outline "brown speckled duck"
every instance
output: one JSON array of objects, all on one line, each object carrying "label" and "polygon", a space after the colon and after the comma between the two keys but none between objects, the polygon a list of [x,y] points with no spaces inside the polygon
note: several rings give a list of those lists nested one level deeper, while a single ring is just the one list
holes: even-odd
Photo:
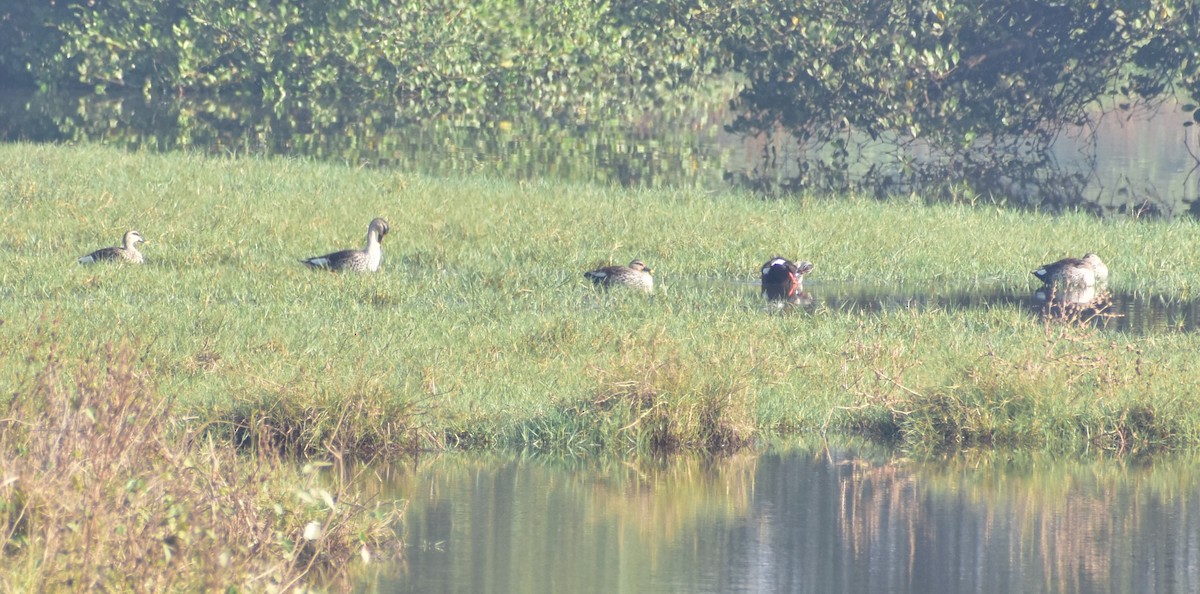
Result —
[{"label": "brown speckled duck", "polygon": [[131,230],[125,233],[122,247],[107,247],[95,251],[78,259],[79,264],[89,264],[102,261],[114,261],[140,264],[144,262],[142,254],[137,248],[137,244],[145,241],[139,232],[135,230]]},{"label": "brown speckled duck", "polygon": [[381,218],[375,218],[370,223],[368,227],[365,249],[359,250],[349,249],[302,260],[303,263],[312,268],[336,271],[373,272],[377,271],[380,265],[382,256],[381,242],[389,230],[387,222]]},{"label": "brown speckled duck", "polygon": [[797,263],[776,255],[764,263],[761,269],[761,293],[770,301],[785,301],[802,292],[803,276],[814,269],[814,264],[805,260]]},{"label": "brown speckled duck", "polygon": [[1108,268],[1095,253],[1087,253],[1081,258],[1066,258],[1053,263],[1046,264],[1031,273],[1048,286],[1060,284],[1076,287],[1088,287],[1106,284],[1108,279]]},{"label": "brown speckled duck", "polygon": [[627,266],[616,265],[603,267],[585,272],[584,276],[597,285],[605,287],[618,286],[626,286],[649,293],[653,291],[653,283],[652,270],[641,260],[635,259]]}]

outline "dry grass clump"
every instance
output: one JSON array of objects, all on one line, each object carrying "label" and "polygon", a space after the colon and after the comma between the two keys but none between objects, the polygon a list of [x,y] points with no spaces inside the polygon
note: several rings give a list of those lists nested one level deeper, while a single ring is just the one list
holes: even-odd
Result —
[{"label": "dry grass clump", "polygon": [[357,459],[389,454],[410,453],[426,449],[443,447],[438,436],[425,426],[428,421],[428,402],[412,400],[391,394],[373,382],[366,380],[345,389],[311,383],[297,382],[260,395],[236,400],[229,410],[220,413],[222,422],[212,425],[215,432],[227,435],[241,447],[256,451],[267,448],[305,456],[330,451],[350,452]]},{"label": "dry grass clump", "polygon": [[100,357],[68,370],[52,347],[43,359],[29,360],[38,370],[0,405],[0,544],[0,591],[102,590],[107,591],[284,591],[346,569],[352,560],[399,552],[399,541],[394,525],[401,512],[395,505],[370,505],[352,489],[346,477],[282,459],[277,450],[263,449],[252,455],[239,454],[235,447],[202,436],[203,428],[186,424],[172,414],[172,404],[148,386],[128,348],[107,348]]},{"label": "dry grass clump", "polygon": [[[998,350],[990,349],[977,355],[923,353],[928,361],[914,355],[911,347],[870,343],[870,337],[856,336],[847,344],[847,380],[843,387],[856,396],[857,404],[843,408],[849,426],[873,437],[896,443],[906,449],[922,451],[995,446],[1047,449],[1064,451],[1094,448],[1121,453],[1170,449],[1195,438],[1192,429],[1179,422],[1179,400],[1169,394],[1174,371],[1147,364],[1141,345],[1111,340],[1091,326],[1091,319],[1070,316],[1046,318],[1042,343]],[[930,385],[928,377],[915,377],[934,368],[941,377],[958,378],[952,384]]]},{"label": "dry grass clump", "polygon": [[594,369],[597,387],[588,397],[568,403],[554,414],[534,421],[524,429],[521,445],[554,449],[573,448],[636,452],[641,454],[660,455],[688,452],[709,452],[732,451],[749,445],[757,434],[755,411],[757,401],[746,379],[741,377],[718,379],[690,376],[679,361],[671,359],[637,367],[620,364],[616,370]]}]

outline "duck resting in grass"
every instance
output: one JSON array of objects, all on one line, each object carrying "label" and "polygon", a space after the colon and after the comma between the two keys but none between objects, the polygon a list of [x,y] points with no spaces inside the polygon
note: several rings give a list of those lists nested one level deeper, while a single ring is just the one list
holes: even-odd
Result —
[{"label": "duck resting in grass", "polygon": [[89,264],[102,261],[115,261],[136,264],[142,264],[145,260],[136,245],[145,241],[139,232],[135,230],[130,230],[123,236],[123,245],[118,247],[107,247],[94,251],[77,259],[79,264]]},{"label": "duck resting in grass", "polygon": [[585,272],[584,276],[597,285],[607,288],[614,286],[624,286],[643,291],[648,293],[653,291],[653,282],[652,271],[641,259],[633,259],[628,266],[615,265],[602,267],[597,269]]},{"label": "duck resting in grass", "polygon": [[365,246],[362,250],[348,249],[302,260],[302,262],[311,268],[338,271],[365,272],[376,272],[380,265],[382,256],[381,243],[389,230],[387,222],[381,218],[375,218],[370,223],[368,227]]},{"label": "duck resting in grass", "polygon": [[1031,273],[1048,286],[1059,284],[1075,287],[1088,287],[1106,284],[1108,279],[1108,268],[1095,253],[1087,253],[1081,258],[1066,258],[1040,267]]}]

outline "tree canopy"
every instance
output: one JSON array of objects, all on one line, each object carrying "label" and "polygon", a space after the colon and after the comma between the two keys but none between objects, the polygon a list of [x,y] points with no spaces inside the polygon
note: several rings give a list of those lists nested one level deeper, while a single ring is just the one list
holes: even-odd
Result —
[{"label": "tree canopy", "polygon": [[[1195,0],[865,0],[861,2],[774,0],[649,0],[526,2],[518,0],[330,0],[324,3],[301,0],[64,0],[54,3],[10,3],[0,10],[0,76],[50,89],[81,87],[108,93],[131,91],[151,96],[244,96],[270,104],[338,98],[392,106],[412,118],[516,109],[556,117],[614,104],[660,105],[715,77],[732,77],[741,83],[734,104],[734,132],[789,136],[801,149],[792,185],[899,184],[964,171],[977,178],[1006,174],[1014,163],[1037,165],[1063,127],[1085,123],[1099,110],[1169,97],[1200,98],[1200,13]],[[890,154],[894,166],[855,171],[863,152]]]}]

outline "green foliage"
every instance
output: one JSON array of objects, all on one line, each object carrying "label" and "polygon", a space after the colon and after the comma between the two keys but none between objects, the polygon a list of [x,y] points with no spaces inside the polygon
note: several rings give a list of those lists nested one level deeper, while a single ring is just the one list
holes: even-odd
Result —
[{"label": "green foliage", "polygon": [[455,0],[416,3],[397,0],[343,0],[317,3],[292,0],[246,3],[223,0],[122,0],[75,11],[74,18],[56,23],[65,39],[53,70],[39,74],[44,82],[77,80],[104,90],[113,87],[139,88],[148,93],[252,94],[272,103],[290,97],[329,97],[382,98],[422,110],[478,111],[501,101],[546,114],[578,109],[623,97],[626,85],[674,85],[696,69],[671,55],[683,44],[694,55],[700,43],[676,32],[670,43],[660,43],[652,23],[617,19],[609,4],[573,0],[565,3],[529,4],[508,0],[479,3]]},{"label": "green foliage", "polygon": [[[1069,54],[1102,49],[1080,46],[1078,37],[1085,36],[1107,19],[1084,6],[1077,6],[1081,14],[1057,14],[1052,9],[1035,16],[1033,8],[1048,8],[1040,3],[916,2],[879,0],[850,6],[843,4],[748,3],[736,6],[729,20],[741,25],[724,38],[737,66],[750,80],[744,99],[748,107],[770,110],[749,115],[759,128],[777,124],[802,134],[832,139],[838,127],[858,130],[874,137],[889,133],[911,137],[946,134],[937,144],[954,139],[968,145],[972,133],[994,129],[1001,132],[1036,133],[1044,118],[1037,110],[1060,109],[1079,110],[1099,93],[1106,80],[1087,77],[1077,96],[1058,105],[1035,105],[1032,114],[1025,109],[1027,94],[1052,90],[1068,59],[1082,62],[1087,56]],[[1108,71],[1117,55],[1098,51]],[[1057,12],[1071,12],[1070,6],[1059,5]]]},{"label": "green foliage", "polygon": [[[6,2],[0,8],[0,83],[0,87],[11,88],[20,85],[27,85],[37,81],[46,83],[47,66],[54,55],[58,53],[63,38],[52,24],[68,20],[71,11],[61,3],[49,2]],[[68,77],[57,81],[71,86],[76,78]]]},{"label": "green foliage", "polygon": [[228,0],[116,0],[93,6],[77,1],[55,8],[10,10],[15,23],[49,22],[9,41],[14,53],[0,69],[24,68],[46,88],[80,84],[102,91],[139,89],[147,96],[247,96],[294,121],[309,113],[316,125],[341,121],[327,106],[338,100],[368,105],[392,118],[427,118],[448,112],[466,121],[506,121],[519,113],[587,125],[589,113],[629,104],[630,112],[684,103],[715,76],[743,81],[731,130],[748,135],[785,135],[798,147],[796,160],[780,163],[768,152],[763,171],[779,166],[780,173],[734,174],[734,180],[769,189],[869,190],[885,195],[932,187],[943,197],[963,190],[1030,200],[1030,192],[1069,204],[1088,180],[1055,171],[1048,148],[1066,127],[1088,123],[1097,112],[1185,92],[1200,98],[1199,11],[1194,0],[1067,1],[875,0],[859,3],[745,0],[718,6],[694,0],[528,3],[512,0],[411,2],[387,0],[232,2]]},{"label": "green foliage", "polygon": [[[873,185],[923,167],[913,178],[921,180],[948,174],[953,180],[1020,174],[1015,167],[1043,163],[1051,143],[1066,126],[1086,122],[1098,103],[1120,94],[1130,100],[1155,100],[1173,84],[1195,80],[1198,37],[1190,34],[1198,17],[1195,3],[1152,0],[1113,3],[1024,1],[995,3],[979,0],[877,0],[855,3],[756,1],[735,2],[729,11],[712,11],[709,28],[732,61],[732,68],[749,79],[738,101],[742,114],[732,128],[748,133],[786,133],[805,149],[797,186],[848,186],[864,178]],[[895,154],[893,166],[870,172],[851,171],[860,154],[873,150]]]},{"label": "green foliage", "polygon": [[148,96],[245,96],[293,119],[309,113],[317,125],[339,122],[326,106],[338,99],[371,106],[392,118],[425,118],[446,112],[468,121],[503,121],[523,112],[587,126],[589,113],[627,104],[630,112],[683,103],[714,76],[743,80],[733,132],[786,136],[799,146],[796,161],[782,163],[781,175],[740,180],[769,188],[869,189],[882,194],[906,193],[934,184],[943,196],[967,189],[1017,196],[1025,189],[1062,199],[1077,195],[1086,180],[1052,170],[1048,148],[1067,126],[1087,123],[1099,110],[1186,92],[1200,97],[1199,11],[1194,0],[1067,1],[875,0],[859,3],[744,0],[718,6],[694,0],[527,3],[514,0],[412,2],[383,0],[233,2],[229,0],[116,0],[93,6],[77,0],[49,8],[10,9],[4,15],[21,24],[0,70],[23,69],[46,88],[81,84],[103,92],[136,89]]},{"label": "green foliage", "polygon": [[[1194,0],[1152,2],[1139,13],[1129,16],[1132,28],[1145,33],[1136,45],[1132,63],[1135,68],[1130,77],[1130,85],[1119,89],[1126,94],[1135,91],[1144,96],[1151,96],[1155,93],[1177,91],[1194,99],[1200,99],[1200,49],[1197,44],[1200,37],[1200,8]],[[1200,123],[1200,111],[1192,119]],[[1145,5],[1133,4],[1140,8]]]}]

